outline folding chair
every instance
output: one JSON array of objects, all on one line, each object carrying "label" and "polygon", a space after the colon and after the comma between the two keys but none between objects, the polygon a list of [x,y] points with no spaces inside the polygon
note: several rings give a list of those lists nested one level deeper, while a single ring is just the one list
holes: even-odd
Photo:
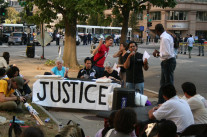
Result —
[{"label": "folding chair", "polygon": [[178,134],[180,137],[185,136],[193,136],[193,135],[201,137],[206,137],[207,135],[207,124],[195,124],[191,125],[185,129],[182,133],[178,133]]}]

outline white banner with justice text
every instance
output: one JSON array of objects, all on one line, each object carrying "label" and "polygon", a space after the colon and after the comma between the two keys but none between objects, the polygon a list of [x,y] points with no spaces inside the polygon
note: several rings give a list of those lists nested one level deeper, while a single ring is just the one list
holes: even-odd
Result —
[{"label": "white banner with justice text", "polygon": [[114,83],[98,83],[91,81],[92,82],[87,81],[73,80],[62,80],[42,79],[38,79],[33,85],[33,95],[32,99],[33,103],[39,104],[39,105],[51,107],[68,108],[86,109],[101,110],[109,110],[108,99],[108,94],[112,92],[115,87],[122,87],[118,84]]}]

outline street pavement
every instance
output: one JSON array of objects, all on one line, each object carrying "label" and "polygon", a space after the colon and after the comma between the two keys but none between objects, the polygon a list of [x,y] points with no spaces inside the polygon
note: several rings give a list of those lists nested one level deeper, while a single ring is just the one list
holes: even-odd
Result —
[{"label": "street pavement", "polygon": [[[181,87],[181,83],[188,81],[194,82],[197,88],[197,92],[207,98],[206,90],[207,88],[207,64],[206,62],[207,56],[201,57],[196,56],[198,53],[198,47],[194,47],[192,53],[192,57],[190,60],[187,55],[183,55],[179,54],[178,56],[176,69],[174,73],[174,83],[178,93],[181,97],[183,95]],[[94,136],[97,131],[103,127],[103,119],[95,116],[98,111],[84,110],[67,109],[55,108],[49,108],[48,111],[55,119],[64,125],[69,121],[67,120],[73,120],[80,124],[84,130],[87,136]],[[148,45],[144,44],[139,45],[138,53],[139,52],[143,53],[146,50],[151,56],[149,60],[149,70],[144,72],[145,80],[145,92],[150,91],[158,93],[159,89],[160,73],[160,62],[159,58],[154,58],[152,55],[154,49],[159,49],[159,45],[152,43]],[[17,45],[13,46],[9,46],[5,45],[6,46],[0,46],[1,55],[5,51],[9,51],[12,57],[19,56],[25,56],[26,46],[21,46]],[[87,46],[79,45],[77,48],[77,59],[79,64],[83,64],[84,57],[91,56],[90,50],[90,46],[88,44]],[[58,56],[58,46],[55,45],[55,41],[49,46],[45,47],[45,57],[48,59],[56,59]],[[114,46],[110,48],[109,54],[106,60],[112,63],[117,62],[117,58],[112,57],[114,53],[118,51],[119,47],[118,46]],[[42,54],[42,47],[36,45],[35,54],[38,59]],[[63,54],[64,47],[61,41],[60,45],[62,49]],[[207,51],[205,46],[205,56]],[[156,98],[151,98],[152,101]]]}]

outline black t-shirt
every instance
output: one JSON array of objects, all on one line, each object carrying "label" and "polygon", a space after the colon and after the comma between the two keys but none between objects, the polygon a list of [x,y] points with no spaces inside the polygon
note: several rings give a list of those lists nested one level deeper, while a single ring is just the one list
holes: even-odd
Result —
[{"label": "black t-shirt", "polygon": [[78,74],[77,78],[79,78],[84,75],[87,75],[88,77],[88,79],[92,79],[97,77],[96,71],[93,69],[89,69],[83,68],[85,69],[81,69]]},{"label": "black t-shirt", "polygon": [[[143,63],[143,54],[136,52],[135,56],[132,56],[130,59],[130,65],[128,69],[126,69],[126,82],[133,83],[140,83],[144,82],[144,80],[143,69],[142,69],[144,64]],[[126,53],[124,56],[125,62],[130,53]]]},{"label": "black t-shirt", "polygon": [[112,73],[108,73],[107,71],[104,71],[103,77],[104,76],[108,77],[111,76],[119,80],[120,80],[120,76],[119,78],[118,73],[116,70],[113,70]]},{"label": "black t-shirt", "polygon": [[[124,64],[125,61],[124,56],[120,55],[119,60],[119,64]],[[120,67],[120,71],[122,72],[126,72],[126,69],[124,67]]]}]

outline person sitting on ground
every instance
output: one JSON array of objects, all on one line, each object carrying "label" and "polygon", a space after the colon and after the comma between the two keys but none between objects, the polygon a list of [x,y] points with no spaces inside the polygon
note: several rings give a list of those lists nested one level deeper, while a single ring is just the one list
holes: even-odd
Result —
[{"label": "person sitting on ground", "polygon": [[114,68],[113,67],[111,63],[110,62],[106,62],[104,66],[105,66],[105,70],[103,74],[104,78],[110,78],[112,80],[118,81],[119,82],[121,80],[119,76],[117,71],[112,69]]},{"label": "person sitting on ground", "polygon": [[4,68],[0,68],[0,80],[4,78],[5,78],[6,74],[6,70]]},{"label": "person sitting on ground", "polygon": [[68,69],[67,68],[62,66],[63,64],[63,60],[59,59],[57,59],[56,62],[56,66],[51,69],[52,76],[53,75],[60,75],[62,77],[68,77]]},{"label": "person sitting on ground", "polygon": [[114,121],[114,125],[115,129],[113,129],[109,130],[106,134],[106,136],[111,137],[136,137],[135,132],[134,133],[135,126],[137,122],[137,116],[134,110],[130,108],[125,108],[120,110],[116,113]]},{"label": "person sitting on ground", "polygon": [[32,91],[31,90],[29,86],[28,87],[29,80],[24,77],[24,76],[20,74],[20,71],[18,67],[17,66],[13,66],[11,67],[7,70],[7,74],[8,78],[12,78],[18,76],[22,77],[24,79],[24,83],[23,90],[20,90],[20,91],[22,95],[24,91],[24,95],[29,98],[26,99],[30,99],[31,97],[31,95],[29,95]]},{"label": "person sitting on ground", "polygon": [[189,82],[186,82],[182,84],[182,89],[186,98],[187,98],[187,102],[189,105],[193,114],[194,118],[195,124],[206,124],[207,122],[207,101],[204,97],[199,94],[197,94],[195,85],[193,83]]},{"label": "person sitting on ground", "polygon": [[38,127],[29,127],[27,128],[22,132],[21,137],[44,137],[44,134],[42,130]]},{"label": "person sitting on ground", "polygon": [[7,62],[4,57],[0,57],[0,68],[7,68],[8,67]]},{"label": "person sitting on ground", "polygon": [[108,121],[104,123],[104,128],[100,129],[96,134],[95,137],[105,137],[106,133],[111,129],[114,128],[114,121],[115,115],[117,111],[113,111],[110,115]]},{"label": "person sitting on ground", "polygon": [[123,79],[123,86],[126,87],[126,69],[124,67],[124,55],[128,52],[126,52],[128,49],[128,47],[126,43],[121,43],[120,46],[120,48],[118,52],[113,55],[114,58],[119,57],[118,64],[117,66],[120,67],[120,71],[119,75],[121,79],[122,81]]},{"label": "person sitting on ground", "polygon": [[23,104],[19,102],[25,102],[25,98],[21,96],[16,96],[14,95],[15,89],[23,89],[24,81],[20,76],[19,76],[12,78],[8,80],[6,79],[4,79],[0,80],[0,110],[14,110],[18,108],[21,109],[21,106]]},{"label": "person sitting on ground", "polygon": [[86,79],[92,79],[96,78],[96,72],[92,67],[91,69],[92,64],[91,59],[90,57],[87,57],[84,59],[85,67],[79,71],[77,78]]},{"label": "person sitting on ground", "polygon": [[163,98],[167,101],[158,107],[155,107],[148,112],[150,120],[151,119],[161,120],[162,119],[171,120],[176,124],[177,128],[177,132],[181,133],[183,130],[194,123],[193,115],[188,104],[185,100],[181,99],[176,95],[176,91],[174,86],[171,84],[166,84],[161,87],[161,91],[163,94]]},{"label": "person sitting on ground", "polygon": [[173,121],[169,120],[166,120],[162,121],[162,122],[158,124],[158,137],[177,137],[177,127]]},{"label": "person sitting on ground", "polygon": [[9,52],[3,52],[3,56],[2,57],[6,60],[7,64],[8,66],[9,64],[10,59],[9,61],[10,57],[10,56]]}]

